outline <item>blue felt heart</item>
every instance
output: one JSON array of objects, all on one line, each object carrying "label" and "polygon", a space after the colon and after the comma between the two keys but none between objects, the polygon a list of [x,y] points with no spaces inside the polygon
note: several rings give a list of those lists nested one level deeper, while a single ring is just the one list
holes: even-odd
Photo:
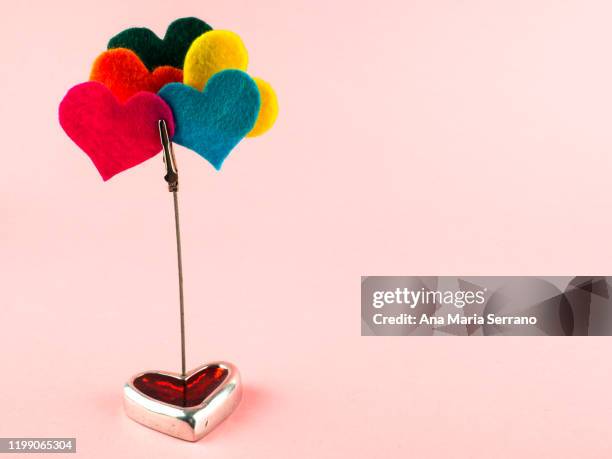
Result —
[{"label": "blue felt heart", "polygon": [[260,106],[260,96],[258,88],[253,79],[242,71],[230,69],[219,72],[211,77],[202,92],[181,83],[169,83],[157,93],[166,101],[173,111],[175,122],[175,132],[173,141],[196,152],[210,162],[216,169],[220,169],[223,162],[232,150],[252,129],[258,117]]}]

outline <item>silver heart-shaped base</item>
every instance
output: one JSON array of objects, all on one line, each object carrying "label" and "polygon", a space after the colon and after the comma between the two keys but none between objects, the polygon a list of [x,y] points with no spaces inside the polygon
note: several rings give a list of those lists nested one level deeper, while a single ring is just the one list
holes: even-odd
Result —
[{"label": "silver heart-shaped base", "polygon": [[[214,362],[200,366],[183,376],[176,373],[168,372],[150,371],[137,374],[124,385],[124,405],[126,413],[129,417],[137,422],[150,428],[177,438],[193,442],[199,440],[212,430],[234,411],[240,401],[242,391],[239,371],[235,366],[226,362]],[[198,372],[202,375],[210,370],[223,372],[219,382],[209,386],[210,393],[205,392],[202,400],[197,399],[191,400],[184,399],[177,401],[171,398],[176,393],[164,393],[164,387],[171,386],[176,382],[184,384],[197,384]],[[151,378],[156,378],[157,383],[156,390],[162,391],[155,398],[150,394],[146,394],[142,384],[151,384]],[[187,394],[188,390],[186,386],[181,394]]]}]

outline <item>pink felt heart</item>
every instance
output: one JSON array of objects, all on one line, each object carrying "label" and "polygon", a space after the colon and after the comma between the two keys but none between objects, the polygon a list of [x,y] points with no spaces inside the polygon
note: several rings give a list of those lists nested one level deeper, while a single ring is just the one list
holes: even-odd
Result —
[{"label": "pink felt heart", "polygon": [[154,156],[161,151],[161,146],[158,121],[165,120],[171,137],[174,133],[174,122],[171,109],[159,96],[148,92],[139,92],[124,103],[120,103],[104,84],[92,81],[77,85],[70,89],[59,105],[59,118],[61,126],[68,135],[91,159],[105,181],[118,173],[135,166]]}]

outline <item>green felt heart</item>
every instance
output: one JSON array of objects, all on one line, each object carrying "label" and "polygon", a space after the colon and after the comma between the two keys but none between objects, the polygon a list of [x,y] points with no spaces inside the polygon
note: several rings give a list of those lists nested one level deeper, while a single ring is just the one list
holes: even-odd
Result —
[{"label": "green felt heart", "polygon": [[193,17],[177,19],[168,26],[165,36],[162,40],[148,28],[132,28],[124,30],[110,39],[107,48],[126,48],[135,52],[150,71],[160,66],[167,65],[182,69],[185,56],[189,47],[194,40],[204,33],[209,31],[213,28],[200,19]]}]

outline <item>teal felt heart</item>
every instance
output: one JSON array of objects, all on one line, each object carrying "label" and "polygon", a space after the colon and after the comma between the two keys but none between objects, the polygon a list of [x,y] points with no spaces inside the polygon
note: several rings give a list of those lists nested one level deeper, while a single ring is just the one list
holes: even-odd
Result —
[{"label": "teal felt heart", "polygon": [[160,66],[168,65],[182,69],[185,56],[189,47],[194,40],[204,33],[213,30],[208,24],[196,17],[179,18],[170,24],[163,39],[158,38],[156,34],[147,28],[132,28],[124,30],[110,39],[107,49],[126,48],[135,52],[150,71]]},{"label": "teal felt heart", "polygon": [[169,83],[157,93],[166,101],[173,111],[175,122],[175,132],[173,141],[194,151],[210,162],[216,169],[220,169],[225,159],[231,151],[252,129],[258,117],[260,106],[260,95],[257,85],[250,76],[239,70],[229,69],[217,73],[210,78],[202,92],[181,83]]}]

